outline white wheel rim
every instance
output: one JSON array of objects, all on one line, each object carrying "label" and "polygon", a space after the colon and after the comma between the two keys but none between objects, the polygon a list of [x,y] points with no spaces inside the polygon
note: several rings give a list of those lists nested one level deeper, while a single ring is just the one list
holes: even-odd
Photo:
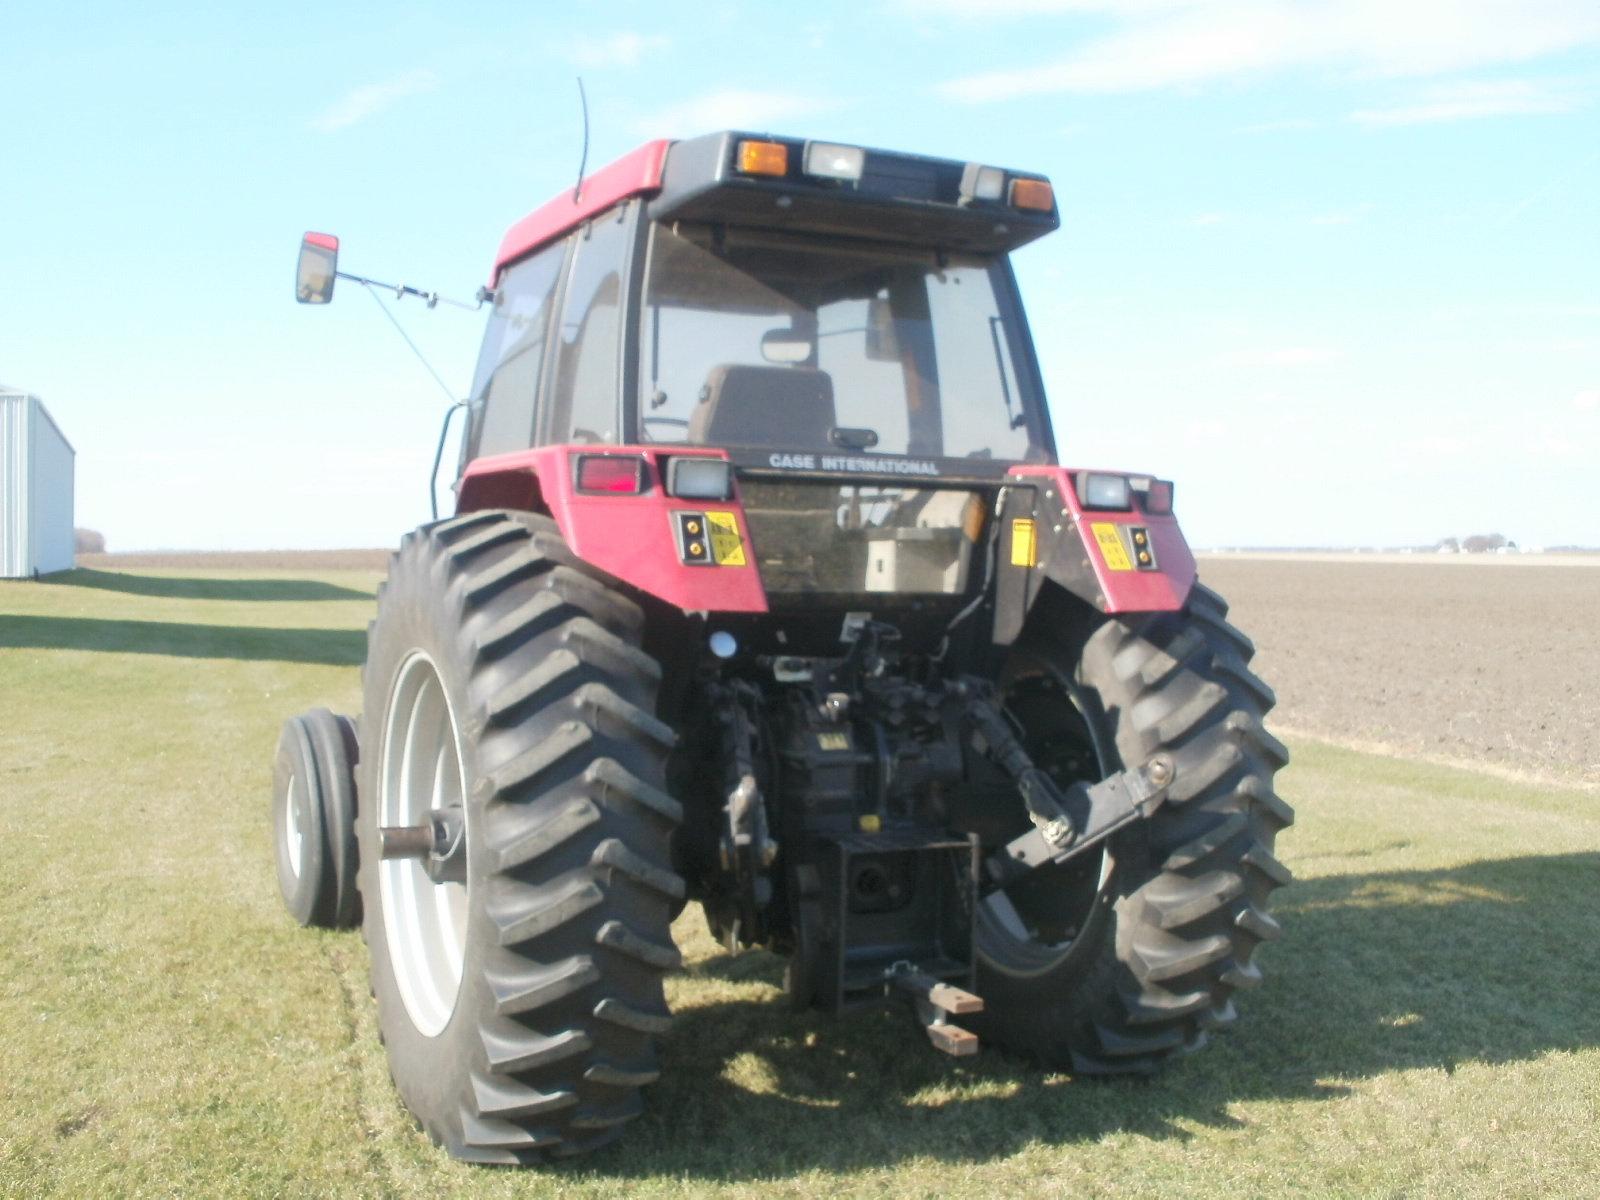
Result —
[{"label": "white wheel rim", "polygon": [[286,783],[283,800],[286,815],[284,837],[287,862],[294,877],[298,879],[302,871],[304,835],[300,820],[299,804],[295,795],[295,776],[291,775]]},{"label": "white wheel rim", "polygon": [[[427,1038],[440,1035],[454,1011],[463,973],[467,925],[467,886],[457,883],[434,884],[417,858],[381,860],[378,866],[379,890],[389,959],[404,1005],[416,1029]],[[387,827],[424,825],[431,811],[462,805],[466,794],[459,728],[437,670],[429,656],[417,650],[406,659],[397,674],[386,711],[379,764],[378,825]]]}]

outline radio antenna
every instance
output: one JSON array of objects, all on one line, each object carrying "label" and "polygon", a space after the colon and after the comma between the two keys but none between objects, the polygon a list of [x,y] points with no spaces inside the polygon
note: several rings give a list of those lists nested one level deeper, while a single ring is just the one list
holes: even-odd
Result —
[{"label": "radio antenna", "polygon": [[580,166],[573,194],[573,204],[578,203],[581,197],[581,190],[585,172],[589,145],[589,119],[585,91],[580,75],[577,79],[582,116],[583,130],[582,149],[580,159]]}]

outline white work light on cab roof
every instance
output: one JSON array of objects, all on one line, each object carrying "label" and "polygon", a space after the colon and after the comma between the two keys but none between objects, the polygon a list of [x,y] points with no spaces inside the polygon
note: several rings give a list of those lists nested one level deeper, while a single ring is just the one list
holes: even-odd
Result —
[{"label": "white work light on cab roof", "polygon": [[960,194],[964,201],[979,200],[992,202],[1000,200],[1004,191],[1005,172],[1001,169],[968,162],[964,169],[960,189]]},{"label": "white work light on cab roof", "polygon": [[829,143],[811,142],[806,145],[804,156],[804,170],[808,174],[820,177],[852,181],[859,180],[863,174],[865,153],[862,148]]}]

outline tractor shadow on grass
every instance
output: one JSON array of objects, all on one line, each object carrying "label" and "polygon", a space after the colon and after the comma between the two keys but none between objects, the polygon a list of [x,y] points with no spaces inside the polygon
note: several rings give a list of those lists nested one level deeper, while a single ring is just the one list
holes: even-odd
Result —
[{"label": "tractor shadow on grass", "polygon": [[1286,936],[1262,955],[1268,983],[1240,1000],[1240,1026],[1153,1080],[1092,1081],[1050,1074],[994,1050],[963,1061],[939,1056],[903,1010],[839,1020],[790,1012],[777,989],[782,963],[768,954],[713,958],[690,967],[687,980],[708,1002],[683,1001],[664,1048],[662,1080],[649,1091],[647,1112],[618,1147],[568,1169],[577,1174],[729,1181],[787,1178],[812,1171],[849,1172],[920,1159],[957,1164],[1003,1159],[1029,1146],[1091,1143],[1113,1133],[1186,1140],[1193,1126],[1238,1127],[1234,1105],[1251,1101],[1339,1099],[1351,1090],[1347,1083],[1394,1071],[1515,1062],[1600,1045],[1600,938],[1600,853],[1489,860],[1456,868],[1326,877],[1295,884],[1276,908]]},{"label": "tractor shadow on grass", "polygon": [[365,630],[280,628],[24,615],[0,615],[0,648],[36,648],[150,654],[176,657],[289,662],[337,666],[359,666],[365,659]]},{"label": "tractor shadow on grass", "polygon": [[374,593],[315,580],[260,578],[214,578],[150,575],[80,568],[43,578],[40,582],[58,586],[76,587],[167,599],[285,602],[310,602],[330,600],[371,600]]}]

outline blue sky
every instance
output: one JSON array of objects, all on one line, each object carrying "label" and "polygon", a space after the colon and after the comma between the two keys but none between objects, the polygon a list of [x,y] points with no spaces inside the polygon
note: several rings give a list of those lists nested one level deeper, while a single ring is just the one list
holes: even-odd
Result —
[{"label": "blue sky", "polygon": [[[345,269],[470,297],[509,223],[574,180],[580,135],[574,75],[583,75],[591,104],[593,168],[651,138],[748,127],[1045,171],[1055,182],[1064,228],[1016,257],[1065,460],[1175,477],[1180,517],[1196,545],[1401,544],[1496,529],[1526,544],[1600,543],[1600,8],[1593,0],[882,0],[779,6],[636,4],[115,5],[11,2],[0,9],[0,166],[0,381],[41,395],[78,448],[79,522],[103,530],[113,549],[386,545],[427,515],[426,476],[444,400],[365,294],[349,287],[325,310],[294,305],[289,284],[302,230],[338,233]],[[482,317],[404,302],[396,312],[454,390],[467,388]]]}]

